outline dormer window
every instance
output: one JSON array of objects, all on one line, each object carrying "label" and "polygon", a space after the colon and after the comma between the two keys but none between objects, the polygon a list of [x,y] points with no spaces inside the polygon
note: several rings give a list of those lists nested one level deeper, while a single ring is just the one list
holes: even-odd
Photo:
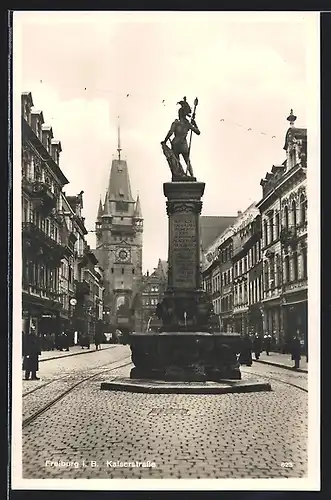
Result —
[{"label": "dormer window", "polygon": [[117,167],[117,171],[120,172],[124,171],[123,170],[123,168],[121,162],[119,162]]},{"label": "dormer window", "polygon": [[122,197],[124,197],[124,193],[122,188],[120,188],[119,191],[119,195]]}]

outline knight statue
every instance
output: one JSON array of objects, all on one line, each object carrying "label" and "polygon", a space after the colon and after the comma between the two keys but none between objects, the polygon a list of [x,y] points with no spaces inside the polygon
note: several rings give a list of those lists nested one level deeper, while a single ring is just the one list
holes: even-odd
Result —
[{"label": "knight statue", "polygon": [[[195,121],[195,113],[198,102],[197,98],[195,98],[193,115],[190,121],[187,119],[191,116],[192,110],[185,97],[181,101],[177,103],[181,106],[178,111],[178,117],[172,124],[168,133],[165,138],[161,143],[163,151],[166,157],[172,172],[173,178],[189,177],[194,177],[193,171],[190,159],[190,151],[192,136],[192,132],[200,136],[200,131]],[[186,171],[185,173],[180,162],[180,156],[182,156],[186,164]],[[188,146],[187,139],[187,135],[190,131],[190,141]],[[166,143],[169,139],[172,147],[170,149]],[[172,134],[174,138],[170,140]]]}]

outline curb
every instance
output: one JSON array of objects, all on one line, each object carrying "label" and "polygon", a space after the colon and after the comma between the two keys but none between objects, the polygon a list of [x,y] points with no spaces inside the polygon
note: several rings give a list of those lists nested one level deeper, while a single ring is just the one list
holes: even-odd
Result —
[{"label": "curb", "polygon": [[173,383],[169,382],[158,386],[150,383],[146,380],[138,380],[137,383],[132,383],[131,379],[117,381],[115,377],[114,381],[101,383],[100,389],[108,391],[118,391],[134,393],[163,394],[193,394],[197,395],[204,394],[221,394],[238,393],[259,392],[272,391],[270,383],[252,382],[238,382],[238,384],[222,386],[221,384],[217,385],[209,386],[202,383],[196,383],[192,382],[188,384],[184,383]]},{"label": "curb", "polygon": [[[79,352],[77,352],[69,354],[62,354],[64,355],[50,357],[46,359],[39,359],[39,363],[62,358],[69,357],[86,354],[96,352],[95,348],[94,350],[90,350]],[[115,347],[115,345],[111,345],[113,346],[106,347],[100,350],[105,350],[110,349]]]},{"label": "curb", "polygon": [[296,369],[296,370],[289,366],[282,364],[274,362],[262,360],[259,360],[253,359],[253,362],[265,364],[282,368],[289,370],[308,374],[308,370],[301,368]]}]

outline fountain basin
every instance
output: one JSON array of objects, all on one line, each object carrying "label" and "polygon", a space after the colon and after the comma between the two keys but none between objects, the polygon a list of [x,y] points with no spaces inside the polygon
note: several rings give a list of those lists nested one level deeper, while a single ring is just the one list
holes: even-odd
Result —
[{"label": "fountain basin", "polygon": [[240,381],[241,377],[237,355],[240,351],[240,334],[197,332],[185,332],[135,333],[130,335],[130,344],[132,355],[132,361],[134,365],[130,374],[130,379],[147,379],[188,382],[219,381],[224,379]]}]

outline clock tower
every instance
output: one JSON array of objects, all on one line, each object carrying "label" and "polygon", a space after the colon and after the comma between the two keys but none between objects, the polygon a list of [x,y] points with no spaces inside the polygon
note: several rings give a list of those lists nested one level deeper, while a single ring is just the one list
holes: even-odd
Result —
[{"label": "clock tower", "polygon": [[142,245],[143,221],[139,196],[135,200],[132,196],[127,162],[121,158],[120,131],[118,126],[118,158],[112,161],[108,187],[103,204],[100,200],[96,224],[96,254],[104,272],[104,307],[105,319],[113,327],[120,329],[124,334],[139,328],[140,321],[138,308],[135,306],[140,303],[139,297],[142,277]]}]

